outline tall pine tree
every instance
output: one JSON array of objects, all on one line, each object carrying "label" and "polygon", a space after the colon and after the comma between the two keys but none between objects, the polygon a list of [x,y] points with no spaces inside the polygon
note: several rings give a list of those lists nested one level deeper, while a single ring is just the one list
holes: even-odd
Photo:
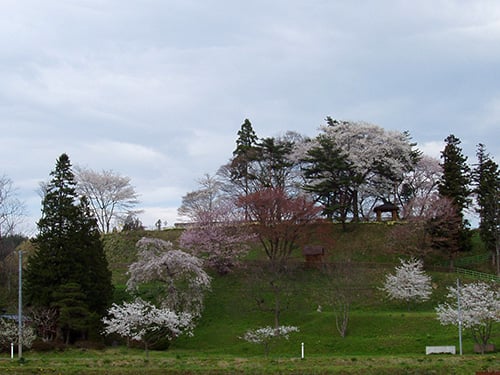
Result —
[{"label": "tall pine tree", "polygon": [[438,190],[440,195],[451,200],[456,210],[457,215],[461,218],[461,228],[459,228],[459,234],[460,238],[458,240],[459,250],[470,250],[470,233],[468,229],[469,222],[464,217],[464,212],[470,203],[471,187],[470,189],[471,177],[471,173],[470,168],[467,164],[467,157],[463,155],[460,145],[461,141],[453,135],[449,135],[445,140],[445,147],[441,154],[443,173],[438,186]]},{"label": "tall pine tree", "polygon": [[61,304],[60,297],[69,284],[78,287],[82,297],[80,302],[88,312],[84,325],[72,325],[79,328],[70,333],[73,338],[81,338],[97,330],[100,317],[105,313],[111,301],[112,293],[111,275],[104,252],[96,220],[91,214],[86,197],[79,198],[75,188],[76,184],[68,155],[62,154],[57,161],[55,170],[51,172],[51,179],[45,188],[42,204],[42,216],[38,223],[39,232],[34,241],[37,248],[36,253],[29,258],[24,283],[26,302],[34,308],[60,308]]},{"label": "tall pine tree", "polygon": [[329,219],[338,219],[342,224],[345,231],[346,223],[348,212],[352,210],[354,194],[351,186],[355,184],[356,174],[342,150],[338,148],[332,139],[323,135],[319,135],[316,139],[317,145],[309,149],[303,159],[303,171],[306,182],[304,189],[314,195],[316,200],[323,205],[323,213]]},{"label": "tall pine tree", "polygon": [[474,171],[474,180],[476,197],[480,221],[479,230],[480,236],[488,251],[490,251],[497,266],[497,274],[500,269],[499,265],[500,227],[500,172],[498,164],[493,161],[487,152],[483,144],[479,144],[477,152],[478,163]]},{"label": "tall pine tree", "polygon": [[[236,141],[236,148],[233,152],[233,158],[230,163],[229,167],[230,171],[230,178],[232,182],[242,190],[244,196],[248,195],[250,191],[250,181],[255,178],[250,173],[250,163],[255,160],[257,151],[257,142],[258,138],[253,129],[251,122],[246,118],[237,134],[238,138]],[[245,208],[245,219],[248,219],[248,213]]]}]

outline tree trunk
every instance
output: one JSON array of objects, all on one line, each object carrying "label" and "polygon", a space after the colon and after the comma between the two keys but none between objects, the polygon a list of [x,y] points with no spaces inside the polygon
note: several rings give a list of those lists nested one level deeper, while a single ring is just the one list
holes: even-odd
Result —
[{"label": "tree trunk", "polygon": [[356,188],[355,190],[353,190],[352,204],[353,208],[353,221],[355,222],[359,222],[359,216],[358,197],[358,192]]}]

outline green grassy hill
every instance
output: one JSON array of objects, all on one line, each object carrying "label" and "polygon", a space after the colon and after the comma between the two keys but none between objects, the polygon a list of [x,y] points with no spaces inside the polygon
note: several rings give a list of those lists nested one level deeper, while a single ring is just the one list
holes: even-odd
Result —
[{"label": "green grassy hill", "polygon": [[[434,290],[432,300],[411,307],[409,312],[406,305],[387,300],[380,288],[386,273],[392,272],[400,256],[388,241],[392,226],[380,224],[365,224],[349,227],[347,231],[342,231],[340,225],[329,225],[325,227],[313,229],[310,243],[324,243],[328,252],[327,262],[332,264],[329,271],[307,267],[299,250],[293,255],[286,280],[280,280],[282,312],[280,318],[281,324],[299,326],[300,332],[291,335],[290,340],[277,343],[271,350],[271,355],[286,357],[297,357],[302,342],[309,356],[340,355],[346,356],[367,355],[418,355],[424,353],[426,345],[458,345],[458,333],[454,327],[442,327],[436,319],[434,308],[446,295],[446,287],[456,282],[456,273],[431,272]],[[192,337],[179,337],[170,348],[180,354],[197,352],[243,356],[258,356],[263,354],[263,347],[245,342],[240,338],[247,330],[273,324],[273,298],[266,272],[266,260],[260,249],[254,249],[242,266],[228,275],[220,276],[213,274],[212,290],[206,297],[205,310]],[[117,291],[116,296],[117,302],[125,296],[126,268],[136,258],[134,243],[143,236],[157,237],[176,242],[181,230],[171,229],[162,231],[118,233],[105,236],[105,246]],[[335,302],[340,295],[348,297],[351,303],[350,315],[347,336],[342,338],[336,329],[334,308]],[[473,349],[472,337],[464,334],[464,351],[472,353]],[[433,257],[434,262],[442,261],[441,257]]]}]

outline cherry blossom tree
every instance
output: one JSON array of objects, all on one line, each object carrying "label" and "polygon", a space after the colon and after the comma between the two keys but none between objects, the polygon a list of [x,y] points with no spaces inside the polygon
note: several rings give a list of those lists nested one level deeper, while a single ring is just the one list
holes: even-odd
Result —
[{"label": "cherry blossom tree", "polygon": [[404,219],[425,217],[426,212],[434,200],[434,198],[438,193],[438,187],[443,171],[442,167],[438,159],[423,154],[412,170],[405,174],[403,182],[400,186],[398,194],[399,202],[403,208],[402,215]]},{"label": "cherry blossom tree", "polygon": [[295,332],[299,332],[299,328],[294,326],[281,326],[277,328],[273,328],[269,326],[256,329],[247,331],[242,338],[244,340],[251,343],[259,344],[263,345],[266,358],[268,355],[270,350],[271,344],[279,339],[289,339],[289,334]]},{"label": "cherry blossom tree", "polygon": [[57,308],[44,308],[42,307],[29,310],[29,315],[31,322],[31,326],[35,328],[38,335],[44,342],[51,341],[55,339],[57,335],[57,328],[58,312]]},{"label": "cherry blossom tree", "polygon": [[22,218],[25,216],[26,212],[25,204],[18,199],[16,190],[11,179],[4,175],[0,177],[0,239],[7,236],[15,234],[15,227],[22,222]]},{"label": "cherry blossom tree", "polygon": [[382,290],[385,291],[390,299],[402,300],[406,302],[409,310],[411,301],[422,302],[428,300],[432,292],[431,282],[431,278],[427,275],[423,269],[423,265],[422,261],[414,258],[407,260],[400,260],[400,266],[395,267],[395,274],[390,274],[386,275],[386,279]]},{"label": "cherry blossom tree", "polygon": [[[12,343],[16,345],[18,344],[19,336],[18,324],[15,320],[0,319],[0,348],[9,349],[11,344]],[[36,338],[35,332],[33,328],[24,324],[23,323],[22,334],[22,341],[23,347],[27,348],[31,348],[32,343]]]},{"label": "cherry blossom tree", "polygon": [[255,240],[255,235],[249,232],[245,225],[235,218],[234,212],[236,208],[227,200],[225,205],[220,205],[212,210],[202,211],[198,212],[196,222],[185,230],[182,234],[179,240],[180,245],[190,253],[205,260],[208,266],[213,268],[221,275],[227,274],[233,268],[238,264],[238,259],[247,254],[250,248],[250,244]]},{"label": "cherry blossom tree", "polygon": [[210,289],[211,279],[203,269],[203,263],[201,259],[180,250],[174,249],[172,243],[159,239],[144,237],[135,244],[138,251],[138,260],[130,265],[128,273],[130,277],[127,283],[128,290],[139,291],[139,285],[146,283],[156,283],[159,288],[159,304],[163,308],[167,308],[178,313],[183,312],[189,313],[194,317],[199,317],[203,308],[204,293]]},{"label": "cherry blossom tree", "polygon": [[119,174],[111,170],[104,170],[100,172],[81,167],[75,167],[76,186],[79,193],[86,196],[89,201],[92,210],[98,222],[99,229],[103,233],[109,233],[112,221],[124,221],[129,215],[139,212],[132,209],[138,204],[138,195],[133,187],[130,183],[130,178]]},{"label": "cherry blossom tree", "polygon": [[218,209],[225,202],[225,198],[223,188],[223,182],[216,177],[208,174],[205,174],[202,178],[197,181],[199,187],[198,189],[188,193],[182,197],[182,203],[178,210],[179,215],[188,217],[192,222],[196,222],[200,220],[200,215],[204,215]]},{"label": "cherry blossom tree", "polygon": [[371,209],[377,199],[391,201],[396,193],[395,189],[403,181],[405,173],[411,171],[419,156],[419,152],[413,149],[414,144],[410,140],[409,134],[405,132],[392,131],[386,130],[379,126],[363,122],[340,121],[327,117],[326,124],[320,127],[321,134],[332,141],[334,147],[342,151],[353,173],[349,186],[353,193],[352,210],[354,220],[358,219],[361,213],[366,216],[366,212],[360,212],[365,204]]},{"label": "cherry blossom tree", "polygon": [[[264,270],[269,265],[269,269],[262,276],[267,281],[274,297],[273,310],[276,329],[280,326],[279,319],[283,307],[281,301],[285,289],[285,285],[288,281],[286,275],[288,269],[287,265],[293,251],[308,241],[311,235],[309,224],[318,218],[321,211],[320,207],[303,195],[291,196],[282,189],[268,188],[239,198],[238,204],[246,209],[250,219],[254,222],[246,227],[255,233],[268,259],[268,264],[260,269]],[[260,307],[263,305],[258,302]]]},{"label": "cherry blossom tree", "polygon": [[[448,287],[449,292],[447,297],[450,301],[439,305],[436,309],[437,317],[442,325],[458,325],[460,320],[465,329],[469,329],[475,342],[479,345],[483,354],[491,334],[493,323],[500,322],[500,290],[498,284],[490,285],[483,282],[475,282],[464,285],[459,288],[452,286]],[[460,304],[460,310],[458,307],[458,298],[459,296]]]},{"label": "cherry blossom tree", "polygon": [[240,198],[237,204],[244,208],[245,206],[248,211],[250,218],[254,223],[251,228],[254,230],[268,258],[272,262],[282,263],[287,261],[295,247],[301,244],[307,239],[308,231],[308,225],[319,217],[322,208],[318,206],[304,195],[294,196],[287,194],[283,189],[267,188]]},{"label": "cherry blossom tree", "polygon": [[161,338],[165,338],[170,341],[183,333],[192,335],[192,324],[193,318],[191,314],[187,313],[177,313],[167,308],[158,308],[152,304],[137,297],[133,302],[128,303],[126,302],[121,305],[113,304],[108,313],[108,317],[103,318],[104,330],[105,334],[117,334],[125,338],[143,342],[147,356],[149,352],[149,347]]}]

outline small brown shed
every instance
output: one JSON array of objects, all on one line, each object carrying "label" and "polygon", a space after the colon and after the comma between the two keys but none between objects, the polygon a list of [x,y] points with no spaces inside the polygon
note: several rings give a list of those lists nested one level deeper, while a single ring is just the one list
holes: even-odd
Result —
[{"label": "small brown shed", "polygon": [[374,212],[376,213],[377,217],[377,221],[382,221],[382,213],[390,212],[392,221],[397,221],[398,219],[398,214],[399,208],[394,204],[389,202],[385,202],[385,203],[374,208]]},{"label": "small brown shed", "polygon": [[302,252],[306,260],[307,265],[308,264],[314,264],[321,263],[324,261],[325,253],[325,249],[323,246],[319,245],[305,245]]}]

